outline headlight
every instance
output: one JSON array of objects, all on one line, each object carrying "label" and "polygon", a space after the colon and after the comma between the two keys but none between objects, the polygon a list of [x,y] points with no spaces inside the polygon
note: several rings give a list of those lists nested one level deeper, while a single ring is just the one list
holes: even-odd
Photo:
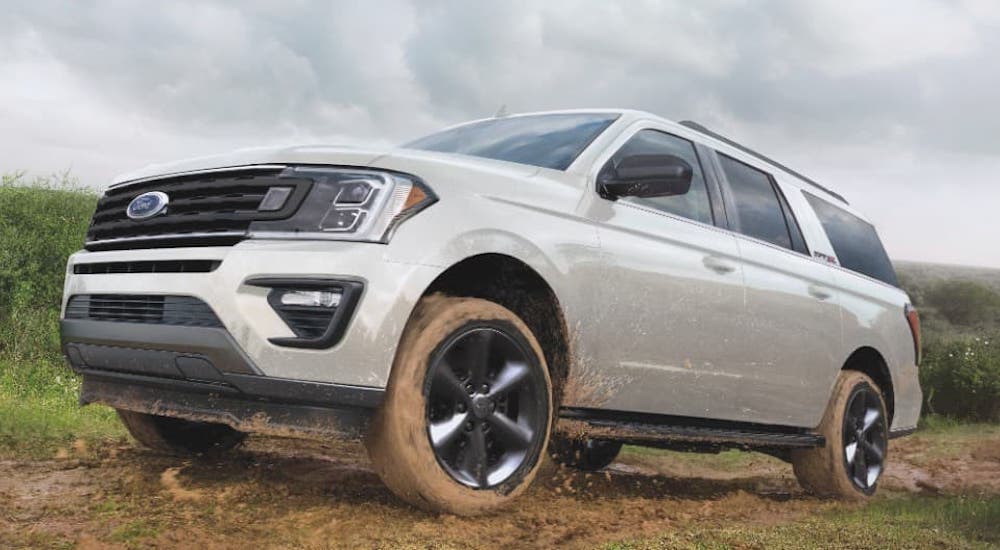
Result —
[{"label": "headlight", "polygon": [[[298,238],[363,241],[386,243],[400,223],[435,202],[437,198],[431,190],[417,178],[413,176],[374,170],[309,167],[294,167],[285,171],[281,178],[313,180],[312,188],[298,211],[288,219],[279,221],[259,221],[251,224],[250,237],[271,239]],[[282,193],[280,186],[271,189],[261,204],[279,210],[289,193]]]}]

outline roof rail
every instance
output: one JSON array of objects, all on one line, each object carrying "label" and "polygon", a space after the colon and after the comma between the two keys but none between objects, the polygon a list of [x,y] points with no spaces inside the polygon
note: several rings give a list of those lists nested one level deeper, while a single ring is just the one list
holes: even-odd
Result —
[{"label": "roof rail", "polygon": [[770,158],[717,133],[696,122],[689,120],[679,121],[679,124],[702,133],[737,149],[758,159],[771,164],[817,188],[838,199],[846,205],[849,205],[848,201],[841,195],[805,176]]}]

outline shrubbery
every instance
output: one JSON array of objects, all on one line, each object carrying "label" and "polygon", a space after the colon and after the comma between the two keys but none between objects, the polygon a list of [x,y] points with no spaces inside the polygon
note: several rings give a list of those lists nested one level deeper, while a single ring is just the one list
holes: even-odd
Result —
[{"label": "shrubbery", "polygon": [[921,284],[904,273],[900,280],[920,309],[924,339],[924,359],[920,371],[921,384],[925,395],[924,412],[944,415],[967,420],[1000,421],[1000,328],[1000,294],[982,281],[959,279],[943,279]]},{"label": "shrubbery", "polygon": [[16,361],[59,357],[58,314],[67,257],[82,246],[85,232],[96,204],[97,196],[94,192],[82,189],[66,176],[42,177],[26,181],[22,174],[4,176],[0,185],[0,356]]},{"label": "shrubbery", "polygon": [[967,337],[947,342],[933,343],[926,347],[924,361],[920,371],[921,384],[925,394],[925,413],[941,414],[969,420],[1000,421],[1000,332],[990,337]]}]

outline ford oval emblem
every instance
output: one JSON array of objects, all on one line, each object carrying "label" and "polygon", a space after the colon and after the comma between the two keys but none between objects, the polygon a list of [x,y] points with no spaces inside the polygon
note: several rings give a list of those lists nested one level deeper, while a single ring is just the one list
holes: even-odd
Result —
[{"label": "ford oval emblem", "polygon": [[129,218],[138,220],[152,217],[164,212],[169,202],[169,198],[167,194],[157,191],[140,194],[127,205],[126,213]]}]

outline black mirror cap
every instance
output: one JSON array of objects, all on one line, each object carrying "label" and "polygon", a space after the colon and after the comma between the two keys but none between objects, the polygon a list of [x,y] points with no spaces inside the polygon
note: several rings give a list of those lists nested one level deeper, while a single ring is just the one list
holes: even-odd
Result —
[{"label": "black mirror cap", "polygon": [[693,167],[683,159],[673,155],[649,154],[625,156],[613,169],[599,177],[599,190],[602,197],[613,200],[626,195],[644,198],[684,195],[689,191],[693,177]]}]

